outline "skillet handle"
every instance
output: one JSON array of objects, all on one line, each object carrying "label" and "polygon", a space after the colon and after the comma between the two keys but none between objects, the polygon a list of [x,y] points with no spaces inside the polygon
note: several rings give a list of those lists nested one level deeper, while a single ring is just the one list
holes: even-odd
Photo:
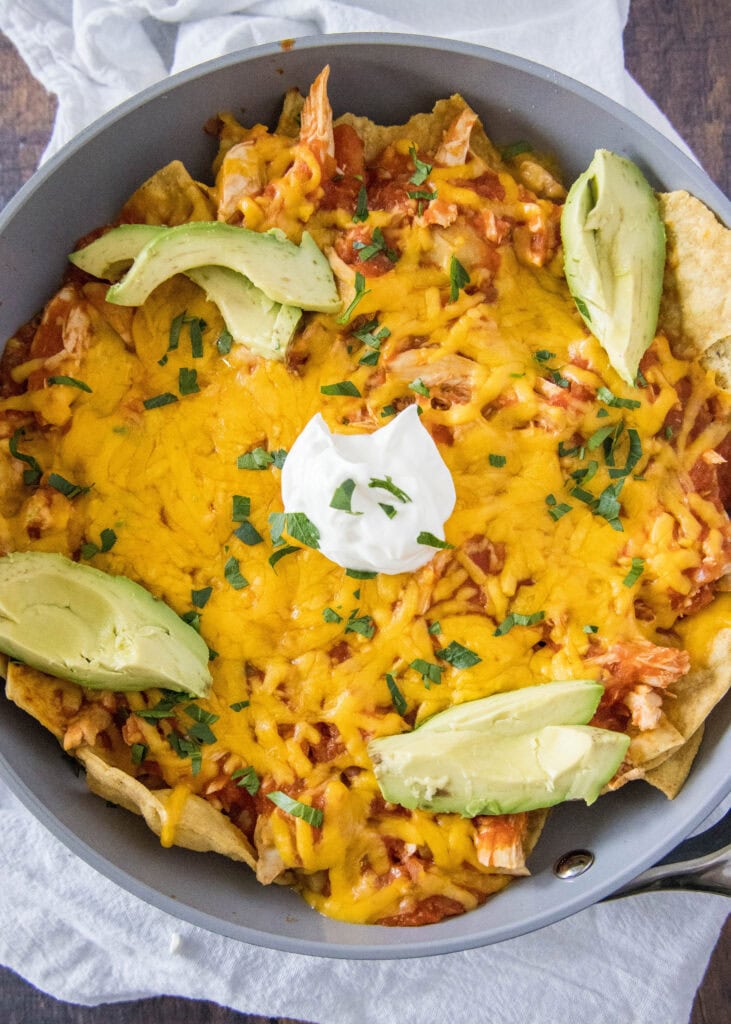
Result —
[{"label": "skillet handle", "polygon": [[606,899],[609,900],[651,891],[672,890],[703,891],[731,897],[731,810],[720,821],[706,831],[683,841],[662,860]]}]

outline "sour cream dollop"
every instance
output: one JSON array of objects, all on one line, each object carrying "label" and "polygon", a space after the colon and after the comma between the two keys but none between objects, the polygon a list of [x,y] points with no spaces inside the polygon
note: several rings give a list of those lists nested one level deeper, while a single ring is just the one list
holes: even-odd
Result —
[{"label": "sour cream dollop", "polygon": [[[319,413],[313,417],[291,447],[282,471],[282,496],[286,513],[302,512],[319,528],[321,553],[344,568],[391,574],[413,571],[428,562],[436,553],[435,547],[417,541],[419,535],[428,533],[444,541],[444,524],[454,509],[456,495],[452,477],[431,437],[420,421],[415,404],[410,406],[383,427],[369,434],[351,435],[332,433]],[[351,511],[331,506],[337,491],[339,503],[349,505]]]}]

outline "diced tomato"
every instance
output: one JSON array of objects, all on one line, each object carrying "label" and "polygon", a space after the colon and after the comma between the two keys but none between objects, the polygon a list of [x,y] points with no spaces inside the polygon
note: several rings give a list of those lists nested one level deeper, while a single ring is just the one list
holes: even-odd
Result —
[{"label": "diced tomato", "polygon": [[488,170],[480,176],[470,179],[458,179],[451,182],[456,186],[473,191],[481,197],[498,201],[503,201],[505,198],[505,189],[496,173]]},{"label": "diced tomato", "polygon": [[412,927],[435,923],[447,917],[455,916],[464,912],[465,908],[462,904],[452,898],[441,895],[434,895],[426,898],[416,903],[413,909],[380,919],[377,923],[384,926],[407,927]]}]

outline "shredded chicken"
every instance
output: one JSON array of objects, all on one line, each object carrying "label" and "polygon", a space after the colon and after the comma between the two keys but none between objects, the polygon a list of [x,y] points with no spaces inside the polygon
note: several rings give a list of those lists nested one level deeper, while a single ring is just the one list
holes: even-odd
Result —
[{"label": "shredded chicken", "polygon": [[493,816],[480,816],[475,819],[476,830],[475,839],[478,859],[480,863],[496,872],[518,876],[529,875],[529,871],[525,864],[524,841],[527,831],[527,813]]},{"label": "shredded chicken", "polygon": [[472,130],[477,120],[477,114],[467,106],[451,124],[444,134],[442,142],[435,155],[435,162],[443,166],[455,166],[465,164],[469,153],[469,143]]}]

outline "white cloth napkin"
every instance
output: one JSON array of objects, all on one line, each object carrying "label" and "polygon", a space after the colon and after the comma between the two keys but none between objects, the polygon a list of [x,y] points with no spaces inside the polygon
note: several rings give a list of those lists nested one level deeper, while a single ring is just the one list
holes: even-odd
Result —
[{"label": "white cloth napkin", "polygon": [[[248,1013],[295,1018],[326,1024],[409,1024],[413,1022],[503,1024],[583,1024],[599,1020],[637,1024],[684,1024],[728,907],[721,897],[681,893],[649,895],[597,906],[549,928],[495,946],[423,960],[352,962],[318,959],[247,946],[181,922],[127,894],[75,857],[24,809],[4,785],[0,784],[0,878],[0,961],[58,998],[90,1005],[163,994],[209,999]],[[440,0],[243,0],[0,0],[0,24],[42,83],[59,97],[58,116],[47,156],[105,110],[170,72],[243,46],[317,32],[388,31],[442,35],[507,50],[554,67],[624,103],[678,141],[673,129],[623,69],[622,34],[630,0]]]}]

